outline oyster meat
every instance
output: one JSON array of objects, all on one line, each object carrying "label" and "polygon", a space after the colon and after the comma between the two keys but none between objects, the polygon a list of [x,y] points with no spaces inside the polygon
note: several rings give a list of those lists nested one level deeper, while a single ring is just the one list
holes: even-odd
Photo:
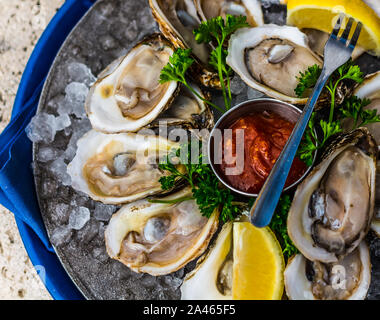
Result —
[{"label": "oyster meat", "polygon": [[99,75],[97,80],[90,90],[85,105],[86,111],[93,128],[106,133],[135,132],[145,126],[158,117],[160,113],[168,108],[179,89],[179,85],[175,80],[164,84],[159,83],[160,74],[162,69],[168,62],[174,51],[173,46],[161,34],[154,34],[138,44],[125,56],[112,63]]},{"label": "oyster meat", "polygon": [[233,223],[229,222],[224,225],[212,247],[208,251],[208,252],[197,261],[197,265],[195,269],[187,275],[181,287],[181,300],[191,300],[195,299],[204,300],[232,300],[232,269],[233,263],[232,246],[232,233]]},{"label": "oyster meat", "polygon": [[251,87],[262,92],[267,95],[287,102],[299,104],[305,104],[308,98],[298,98],[294,91],[298,84],[298,79],[300,72],[303,72],[313,65],[322,65],[321,59],[308,47],[306,35],[294,27],[271,25],[264,25],[259,27],[241,29],[232,35],[229,44],[227,62],[235,72],[239,74],[242,80]]},{"label": "oyster meat", "polygon": [[225,18],[227,14],[238,16],[242,15],[247,17],[247,22],[253,27],[260,26],[264,24],[264,19],[260,1],[258,0],[195,0],[196,7],[199,14],[202,20],[205,21],[216,17],[221,16]]},{"label": "oyster meat", "polygon": [[323,157],[321,162],[298,187],[289,212],[287,223],[289,236],[304,256],[310,260],[328,263],[336,262],[342,257],[353,251],[359,244],[368,232],[374,212],[377,146],[373,138],[366,128],[360,128],[352,132],[340,136],[333,141]]},{"label": "oyster meat", "polygon": [[[118,204],[125,203],[141,199],[147,196],[162,193],[161,185],[158,180],[166,174],[157,167],[159,159],[165,157],[172,148],[179,148],[178,144],[158,136],[139,135],[133,133],[105,134],[91,130],[80,139],[77,144],[78,148],[75,157],[68,166],[68,172],[72,180],[72,186],[77,190],[86,193],[93,199],[108,204]],[[182,166],[178,166],[178,170],[182,170]]]},{"label": "oyster meat", "polygon": [[358,247],[352,252],[335,263],[326,264],[316,261],[307,260],[302,254],[298,254],[289,261],[284,274],[286,292],[289,298],[293,300],[364,300],[367,294],[371,280],[371,265],[369,251],[368,247],[363,240]]},{"label": "oyster meat", "polygon": [[192,197],[191,188],[186,188],[176,193],[161,199],[172,201],[183,199],[183,201],[171,204],[167,203],[152,203],[147,200],[142,200],[123,206],[118,212],[113,215],[105,232],[105,238],[107,251],[111,258],[118,260],[136,272],[147,273],[155,276],[168,274],[176,271],[203,253],[206,249],[211,238],[217,229],[219,213],[216,209],[211,218],[203,217],[194,199],[185,200]]}]

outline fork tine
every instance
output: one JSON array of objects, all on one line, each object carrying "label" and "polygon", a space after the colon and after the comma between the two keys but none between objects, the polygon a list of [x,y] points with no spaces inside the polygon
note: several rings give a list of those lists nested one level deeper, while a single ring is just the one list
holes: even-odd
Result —
[{"label": "fork tine", "polygon": [[360,22],[358,22],[358,23],[352,38],[349,44],[350,49],[354,49],[356,45],[360,35],[362,27],[362,23]]},{"label": "fork tine", "polygon": [[347,42],[347,40],[350,34],[351,30],[354,20],[351,16],[342,35],[340,41],[344,43],[345,45]]},{"label": "fork tine", "polygon": [[343,13],[342,12],[339,16],[339,17],[335,25],[331,35],[337,37],[341,29],[342,24],[344,20],[344,16],[345,17]]}]

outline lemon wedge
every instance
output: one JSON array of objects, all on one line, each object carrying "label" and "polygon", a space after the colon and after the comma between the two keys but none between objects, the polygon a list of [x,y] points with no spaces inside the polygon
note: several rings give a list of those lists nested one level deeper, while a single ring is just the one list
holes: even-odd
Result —
[{"label": "lemon wedge", "polygon": [[287,0],[287,24],[296,26],[300,29],[307,28],[315,29],[329,33],[331,32],[341,12],[345,13],[347,17],[352,17],[357,21],[361,21],[364,25],[359,40],[358,45],[369,51],[377,56],[380,56],[380,19],[373,9],[361,0],[321,0],[317,1],[313,0]]},{"label": "lemon wedge", "polygon": [[192,300],[196,299],[205,300],[281,300],[284,290],[284,260],[281,248],[275,236],[269,228],[256,228],[249,222],[228,222],[223,227],[214,243],[208,252],[198,260],[196,268],[187,275],[181,287],[181,300]]},{"label": "lemon wedge", "polygon": [[278,300],[282,298],[284,285],[283,273],[285,264],[281,248],[275,236],[269,228],[257,228],[248,222],[235,222],[233,226],[233,273],[232,294],[233,300]]}]

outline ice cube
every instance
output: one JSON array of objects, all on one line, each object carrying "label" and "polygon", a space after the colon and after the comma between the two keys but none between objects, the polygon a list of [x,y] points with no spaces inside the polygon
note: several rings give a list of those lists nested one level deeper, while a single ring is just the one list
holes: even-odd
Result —
[{"label": "ice cube", "polygon": [[72,82],[65,88],[66,98],[65,96],[66,104],[71,106],[70,107],[70,113],[73,114],[79,118],[83,118],[86,117],[85,109],[84,106],[87,95],[89,91],[88,87],[85,84],[77,82]]},{"label": "ice cube", "polygon": [[93,219],[88,221],[83,228],[80,229],[77,233],[77,239],[82,243],[87,244],[91,242],[98,234],[98,222],[97,222]]},{"label": "ice cube", "polygon": [[50,238],[51,241],[54,246],[58,247],[68,243],[70,241],[72,234],[72,230],[66,226],[60,226],[54,229]]},{"label": "ice cube", "polygon": [[248,98],[249,100],[254,99],[260,98],[264,96],[264,94],[259,91],[256,90],[250,87],[249,86],[247,93]]},{"label": "ice cube", "polygon": [[41,195],[47,198],[55,195],[57,190],[57,185],[54,180],[48,178],[43,180],[42,184]]},{"label": "ice cube", "polygon": [[63,185],[71,185],[71,177],[68,175],[67,170],[67,165],[64,161],[62,157],[60,157],[58,158],[50,164],[49,168],[52,173],[58,178]]},{"label": "ice cube", "polygon": [[90,218],[90,212],[88,208],[84,207],[74,207],[70,214],[68,226],[73,229],[75,230],[79,230],[83,228],[89,220]]},{"label": "ice cube", "polygon": [[71,121],[69,115],[67,114],[63,115],[61,115],[55,118],[55,127],[56,131],[60,131],[71,125]]},{"label": "ice cube", "polygon": [[60,156],[61,152],[61,151],[55,148],[49,147],[41,147],[38,152],[36,157],[38,161],[43,162],[48,162],[53,160]]},{"label": "ice cube", "polygon": [[71,82],[76,83],[82,83],[86,85],[88,87],[92,85],[96,80],[95,76],[92,74],[91,69],[84,64],[82,63],[76,62],[72,62],[70,63],[69,63],[67,68],[70,79]]},{"label": "ice cube", "polygon": [[55,205],[55,206],[52,217],[55,222],[60,224],[67,223],[68,221],[70,209],[69,205],[68,205],[64,203],[59,203]]},{"label": "ice cube", "polygon": [[108,35],[103,35],[105,36],[100,37],[99,41],[101,44],[103,49],[106,51],[114,49],[118,47],[118,43],[117,42],[112,36]]},{"label": "ice cube", "polygon": [[55,126],[55,116],[42,112],[40,112],[33,117],[30,122],[27,126],[25,130],[28,137],[32,142],[41,142],[50,143],[54,141],[55,133],[56,133]]},{"label": "ice cube", "polygon": [[117,207],[112,205],[106,205],[100,202],[97,202],[95,205],[94,216],[96,220],[101,221],[109,221],[112,215],[116,210]]},{"label": "ice cube", "polygon": [[235,75],[231,80],[230,85],[231,93],[234,95],[239,95],[245,89],[246,85],[241,79],[238,75]]},{"label": "ice cube", "polygon": [[49,143],[53,142],[57,131],[63,130],[64,128],[69,127],[71,123],[70,119],[67,115],[63,117],[56,117],[53,115],[44,112],[40,112],[33,117],[28,125],[25,130],[29,139],[33,142],[42,142]]}]

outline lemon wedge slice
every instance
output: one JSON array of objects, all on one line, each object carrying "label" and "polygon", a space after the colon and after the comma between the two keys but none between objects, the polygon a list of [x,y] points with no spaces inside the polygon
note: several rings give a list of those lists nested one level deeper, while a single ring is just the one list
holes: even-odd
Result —
[{"label": "lemon wedge slice", "polygon": [[357,21],[361,21],[364,25],[359,40],[358,45],[369,51],[377,56],[380,56],[380,19],[375,12],[366,3],[361,0],[320,0],[317,2],[314,0],[287,0],[287,24],[296,26],[300,29],[307,28],[315,29],[329,33],[331,32],[341,12],[345,13],[348,17],[352,17]]},{"label": "lemon wedge slice", "polygon": [[234,300],[278,300],[282,298],[284,285],[283,273],[285,264],[281,248],[275,236],[269,228],[257,228],[248,222],[235,222],[233,226],[233,273],[232,296]]},{"label": "lemon wedge slice", "polygon": [[198,299],[203,300],[281,300],[284,290],[284,260],[281,248],[275,236],[269,228],[256,228],[249,222],[229,222],[224,225],[216,240],[208,252],[198,260],[196,268],[187,275],[181,287],[181,299],[186,300]]}]

